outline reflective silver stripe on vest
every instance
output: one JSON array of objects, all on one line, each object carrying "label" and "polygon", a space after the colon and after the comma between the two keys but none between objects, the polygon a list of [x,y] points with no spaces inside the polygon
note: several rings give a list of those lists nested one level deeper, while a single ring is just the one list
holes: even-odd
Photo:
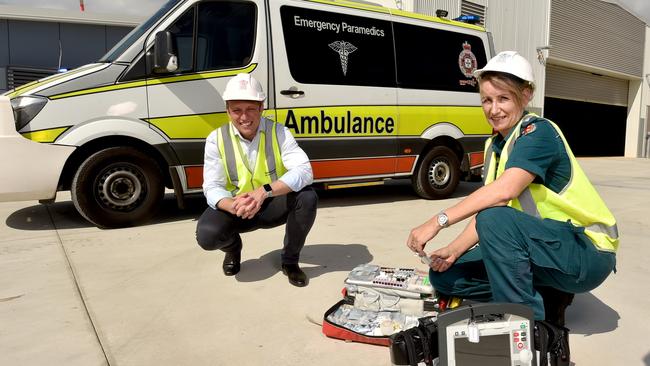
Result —
[{"label": "reflective silver stripe on vest", "polygon": [[265,120],[265,144],[266,160],[269,174],[272,182],[277,180],[277,175],[275,163],[275,158],[273,146],[273,135],[274,123],[268,120]]},{"label": "reflective silver stripe on vest", "polygon": [[[490,141],[488,145],[488,147],[486,151],[486,159],[483,166],[484,167],[483,172],[483,183],[485,186],[486,180],[488,175],[493,153],[492,145],[492,141]],[[496,175],[496,171],[498,167],[495,167],[495,173]]]},{"label": "reflective silver stripe on vest", "polygon": [[518,198],[518,199],[523,211],[524,212],[534,217],[542,218],[537,208],[537,206],[533,198],[532,193],[529,188],[525,188],[521,193]]},{"label": "reflective silver stripe on vest", "polygon": [[226,168],[230,179],[232,184],[236,187],[238,187],[238,177],[234,150],[229,128],[230,124],[228,123],[220,128],[223,141],[224,145],[224,152],[226,156],[221,158],[226,161]]},{"label": "reflective silver stripe on vest", "polygon": [[604,234],[613,239],[618,239],[618,232],[617,225],[609,226],[600,223],[596,223],[585,227],[585,229],[590,231]]},{"label": "reflective silver stripe on vest", "polygon": [[[524,212],[530,215],[541,219],[542,218],[533,199],[531,191],[527,187],[520,195],[518,199]],[[612,239],[618,239],[619,234],[618,233],[617,225],[607,226],[601,223],[596,223],[591,225],[584,227],[586,231],[587,230],[594,232],[601,233],[606,235]]]}]

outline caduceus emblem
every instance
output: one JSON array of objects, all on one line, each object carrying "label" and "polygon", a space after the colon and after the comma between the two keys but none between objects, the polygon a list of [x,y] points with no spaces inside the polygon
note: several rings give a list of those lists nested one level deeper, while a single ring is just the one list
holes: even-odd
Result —
[{"label": "caduceus emblem", "polygon": [[329,47],[339,54],[343,73],[344,77],[346,75],[347,71],[348,56],[353,52],[357,50],[357,47],[348,42],[344,41],[336,41],[328,45]]}]

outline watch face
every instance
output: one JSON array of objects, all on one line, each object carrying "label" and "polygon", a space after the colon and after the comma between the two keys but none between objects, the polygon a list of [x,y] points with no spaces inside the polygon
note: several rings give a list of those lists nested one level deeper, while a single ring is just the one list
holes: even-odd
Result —
[{"label": "watch face", "polygon": [[439,214],[437,220],[439,225],[444,227],[445,226],[446,226],[448,222],[448,217],[445,215],[447,214],[441,213],[443,214]]}]

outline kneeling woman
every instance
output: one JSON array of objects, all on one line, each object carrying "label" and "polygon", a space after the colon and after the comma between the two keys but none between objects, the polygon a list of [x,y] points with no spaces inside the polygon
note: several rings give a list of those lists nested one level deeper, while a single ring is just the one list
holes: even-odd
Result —
[{"label": "kneeling woman", "polygon": [[[575,293],[590,291],[602,283],[615,267],[615,252],[618,246],[618,235],[615,219],[583,172],[558,127],[550,121],[523,110],[533,97],[534,85],[532,68],[528,61],[514,51],[499,52],[484,68],[475,72],[479,82],[482,107],[486,117],[496,133],[486,142],[484,176],[485,185],[455,205],[441,212],[410,232],[406,246],[424,256],[424,246],[445,227],[472,217],[467,227],[448,245],[429,254],[432,260],[430,278],[437,291],[442,294],[480,301],[509,302],[527,305],[533,309],[536,320],[547,320],[563,326],[565,309]],[[564,295],[566,301],[556,309],[550,309],[553,301],[561,301],[559,295]]]}]

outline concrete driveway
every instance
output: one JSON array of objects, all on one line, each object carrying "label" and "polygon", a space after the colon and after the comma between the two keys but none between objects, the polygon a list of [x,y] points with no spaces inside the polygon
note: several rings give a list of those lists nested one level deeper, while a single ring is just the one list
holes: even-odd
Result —
[{"label": "concrete driveway", "polygon": [[[319,328],[324,312],[342,297],[340,291],[347,274],[357,264],[370,262],[387,266],[424,267],[403,245],[409,230],[477,188],[475,183],[463,183],[454,198],[430,202],[416,198],[407,182],[395,182],[385,186],[321,192],[318,216],[300,260],[311,281],[306,288],[293,288],[279,270],[279,253],[284,231],[283,227],[245,234],[241,273],[229,278],[221,273],[222,252],[203,252],[194,241],[196,219],[205,207],[201,196],[189,200],[187,210],[176,210],[174,197],[168,196],[156,220],[148,226],[104,231],[91,226],[78,215],[67,194],[60,194],[55,204],[45,206],[32,202],[0,203],[0,365],[358,365],[390,365],[389,352],[385,347],[346,342],[325,337]],[[621,240],[616,274],[593,292],[579,295],[567,312],[567,325],[571,330],[572,359],[576,365],[650,365],[650,343],[646,334],[650,328],[650,244],[650,159],[595,158],[579,160],[618,220]],[[460,224],[442,232],[428,248],[440,246],[453,238],[465,225]]]}]

